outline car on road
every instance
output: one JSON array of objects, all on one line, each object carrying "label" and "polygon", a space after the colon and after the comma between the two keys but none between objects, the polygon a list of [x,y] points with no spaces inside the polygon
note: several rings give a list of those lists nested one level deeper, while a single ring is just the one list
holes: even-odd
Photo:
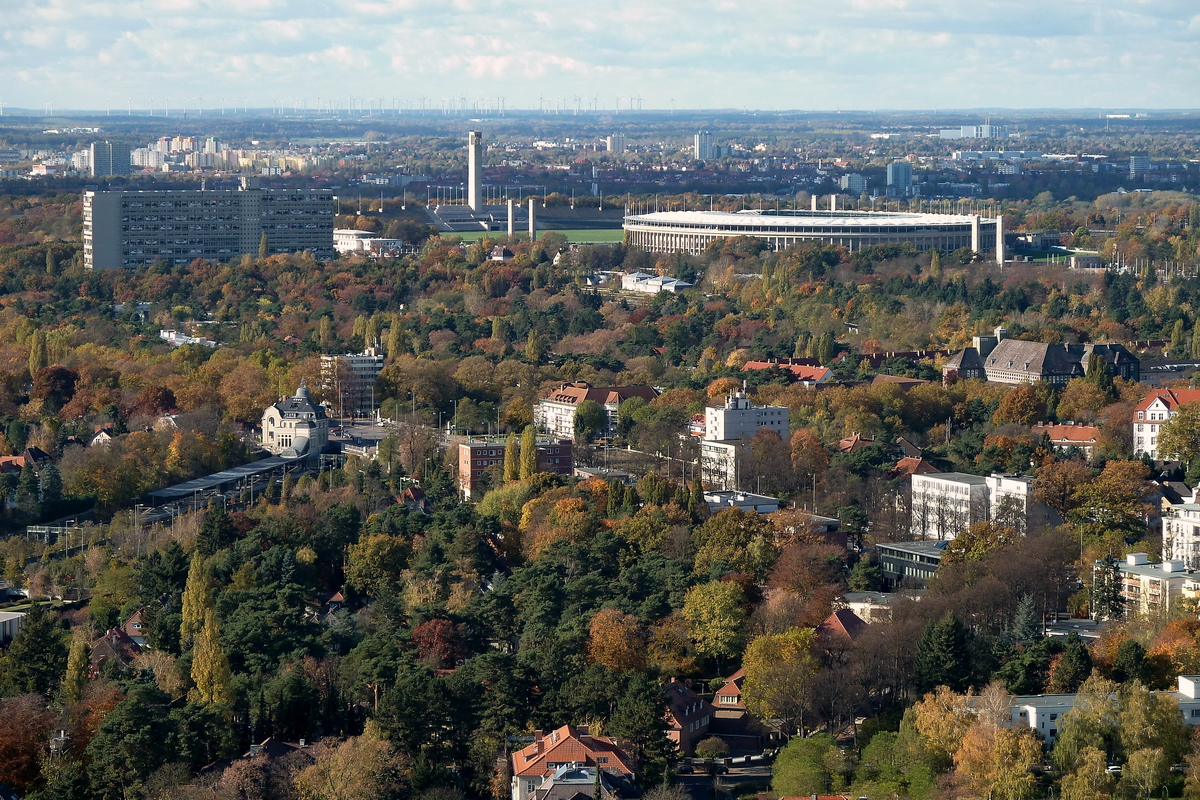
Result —
[{"label": "car on road", "polygon": [[694,770],[692,766],[686,764],[682,764],[677,767],[677,774],[684,775],[692,774]]}]

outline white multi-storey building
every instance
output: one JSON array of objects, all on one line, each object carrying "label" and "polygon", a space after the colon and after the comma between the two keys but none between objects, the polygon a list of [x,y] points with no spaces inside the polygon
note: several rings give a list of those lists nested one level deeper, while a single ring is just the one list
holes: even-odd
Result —
[{"label": "white multi-storey building", "polygon": [[1190,569],[1200,569],[1200,504],[1192,503],[1173,504],[1162,517],[1163,533],[1163,541],[1162,558],[1164,562],[1180,562]]},{"label": "white multi-storey building", "polygon": [[243,178],[242,189],[135,191],[85,191],[84,196],[84,255],[87,269],[130,268],[163,260],[176,265],[187,265],[197,258],[226,263],[241,255],[258,253],[265,233],[268,254],[308,251],[320,260],[333,258],[333,235],[334,197],[329,190],[300,189],[260,190],[254,179]]},{"label": "white multi-storey building", "polygon": [[1168,459],[1178,456],[1172,453],[1160,453],[1158,447],[1158,437],[1162,424],[1169,420],[1180,407],[1187,403],[1200,403],[1200,390],[1190,389],[1170,389],[1160,388],[1152,391],[1135,407],[1133,424],[1133,448],[1135,457],[1146,455],[1153,459]]},{"label": "white multi-storey building", "polygon": [[914,537],[922,539],[951,540],[972,524],[989,519],[990,506],[987,479],[981,476],[950,472],[952,473],[914,474],[911,478],[911,531]]},{"label": "white multi-storey building", "polygon": [[376,407],[375,385],[384,365],[384,356],[371,347],[359,354],[322,355],[321,360],[322,387],[338,415],[348,415],[361,416],[374,414]]},{"label": "white multi-storey building", "polygon": [[700,131],[694,135],[693,154],[694,160],[709,160],[713,158],[713,138],[711,132],[707,131]]},{"label": "white multi-storey building", "polygon": [[722,406],[705,408],[705,439],[716,441],[751,439],[762,427],[772,431],[783,439],[787,439],[789,428],[789,408],[779,406],[755,406],[743,392],[736,392],[729,395]]},{"label": "white multi-storey building", "polygon": [[562,385],[548,392],[534,408],[534,422],[539,430],[563,439],[575,439],[575,415],[580,403],[587,400],[598,403],[606,412],[606,428],[598,433],[603,436],[610,436],[616,429],[618,408],[624,402],[636,396],[650,402],[658,396],[658,391],[648,386],[614,387],[593,387],[586,382],[581,381]]}]

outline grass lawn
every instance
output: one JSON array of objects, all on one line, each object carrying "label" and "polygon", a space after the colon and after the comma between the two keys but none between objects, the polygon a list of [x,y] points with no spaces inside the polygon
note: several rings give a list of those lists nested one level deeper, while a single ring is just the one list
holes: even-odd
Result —
[{"label": "grass lawn", "polygon": [[[565,236],[570,243],[581,244],[606,243],[618,243],[622,241],[624,231],[620,229],[601,229],[597,230],[570,230],[538,231],[539,238],[545,232],[559,233]],[[462,233],[453,233],[443,232],[442,236],[460,236],[465,241],[477,241],[485,236],[500,238],[506,234],[502,231],[483,232],[482,230]]]}]

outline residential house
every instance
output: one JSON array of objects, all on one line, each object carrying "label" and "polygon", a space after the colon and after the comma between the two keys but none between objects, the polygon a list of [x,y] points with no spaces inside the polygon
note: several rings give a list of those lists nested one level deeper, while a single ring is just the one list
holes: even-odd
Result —
[{"label": "residential house", "polygon": [[847,591],[837,603],[851,611],[864,622],[868,624],[891,621],[895,606],[904,599],[910,599],[906,595],[873,591]]},{"label": "residential house", "polygon": [[1078,424],[1071,422],[1056,424],[1040,422],[1032,428],[1032,436],[1037,439],[1044,435],[1048,437],[1056,453],[1065,454],[1075,451],[1088,459],[1092,458],[1098,443],[1100,431],[1099,427],[1094,425]]},{"label": "residential house", "polygon": [[1160,453],[1157,445],[1158,433],[1162,425],[1178,411],[1179,407],[1187,403],[1200,403],[1200,389],[1171,389],[1159,388],[1152,391],[1141,400],[1135,408],[1132,424],[1133,434],[1133,449],[1135,458],[1146,454],[1153,459],[1166,460],[1178,456],[1172,453]]},{"label": "residential house", "polygon": [[855,450],[870,446],[876,444],[876,440],[872,437],[864,436],[859,433],[855,433],[849,437],[843,438],[836,443],[835,447],[838,453],[849,453]]},{"label": "residential house", "polygon": [[709,508],[710,514],[716,514],[723,510],[730,508],[737,508],[745,512],[753,512],[763,514],[773,513],[779,510],[779,500],[774,497],[760,495],[746,492],[728,491],[709,491],[704,493],[703,497]]},{"label": "residential house", "polygon": [[414,484],[406,487],[397,498],[397,502],[404,505],[410,512],[432,513],[432,505],[425,493],[419,486]]},{"label": "residential house", "polygon": [[[575,764],[564,764],[555,770],[554,773],[543,778],[541,783],[531,796],[531,800],[630,800],[641,796],[631,776],[617,774],[601,769]],[[600,785],[600,798],[594,798],[598,778]]]},{"label": "residential house", "polygon": [[782,360],[756,361],[748,361],[743,366],[743,370],[759,370],[777,367],[791,373],[797,382],[807,387],[813,387],[828,383],[835,377],[831,369],[820,365],[795,363],[791,358]]},{"label": "residential house", "polygon": [[746,677],[744,669],[740,669],[724,680],[723,686],[715,694],[715,705],[718,710],[725,709],[745,709],[742,688]]},{"label": "residential house", "polygon": [[816,633],[819,639],[835,637],[847,642],[851,642],[857,639],[867,628],[867,623],[848,608],[842,608],[834,611],[816,628]]},{"label": "residential house", "polygon": [[122,632],[140,648],[145,649],[147,646],[143,620],[143,610],[139,608],[121,627]]},{"label": "residential house", "polygon": [[92,643],[89,661],[89,677],[98,677],[103,669],[110,664],[116,664],[122,669],[129,666],[143,650],[140,646],[120,628],[113,628]]},{"label": "residential house", "polygon": [[665,276],[659,276],[638,272],[622,275],[621,288],[626,291],[632,291],[650,294],[656,294],[660,292],[678,293],[692,288],[693,284],[685,281]]},{"label": "residential house", "polygon": [[919,456],[907,456],[900,459],[895,466],[887,474],[890,479],[907,479],[914,475],[940,474],[940,470]]},{"label": "residential house", "polygon": [[637,396],[649,402],[658,397],[658,391],[648,386],[610,387],[595,387],[581,381],[564,384],[548,392],[534,407],[534,420],[539,430],[556,437],[574,440],[574,423],[575,411],[584,400],[590,400],[602,406],[607,416],[605,428],[599,433],[603,436],[611,436],[616,430],[618,408],[621,404]]},{"label": "residential house", "polygon": [[609,737],[591,735],[587,726],[576,726],[568,724],[547,733],[540,730],[534,732],[534,742],[512,754],[511,800],[531,800],[545,778],[552,775],[563,765],[574,765],[595,767],[617,776],[632,776],[634,772],[630,757]]},{"label": "residential house", "polygon": [[682,754],[691,754],[699,741],[706,738],[713,718],[713,706],[692,689],[689,681],[681,681],[672,677],[664,689],[668,704],[667,713],[668,737]]},{"label": "residential house", "polygon": [[290,743],[268,737],[263,743],[251,745],[248,751],[240,756],[225,757],[202,768],[197,777],[207,783],[220,779],[226,769],[236,763],[258,760],[269,764],[276,762],[295,763],[300,769],[313,763],[322,747],[312,745],[303,739],[296,743]]}]

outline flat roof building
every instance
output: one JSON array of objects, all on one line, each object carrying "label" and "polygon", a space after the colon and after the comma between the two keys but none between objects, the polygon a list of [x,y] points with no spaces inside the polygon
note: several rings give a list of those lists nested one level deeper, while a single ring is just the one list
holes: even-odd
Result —
[{"label": "flat roof building", "polygon": [[268,255],[308,251],[320,259],[333,259],[334,196],[329,189],[257,189],[255,182],[245,178],[241,189],[134,191],[85,191],[83,235],[85,264],[88,269],[132,268],[161,261],[183,266],[197,259],[226,263],[244,254],[258,254],[265,234]]},{"label": "flat roof building", "polygon": [[[478,498],[484,474],[489,468],[503,467],[507,442],[506,437],[485,437],[460,443],[458,447],[459,461],[459,488],[464,498]],[[573,444],[571,440],[546,437],[538,437],[536,443],[537,471],[566,476],[572,475],[574,471]],[[520,441],[518,436],[518,459]]]}]

